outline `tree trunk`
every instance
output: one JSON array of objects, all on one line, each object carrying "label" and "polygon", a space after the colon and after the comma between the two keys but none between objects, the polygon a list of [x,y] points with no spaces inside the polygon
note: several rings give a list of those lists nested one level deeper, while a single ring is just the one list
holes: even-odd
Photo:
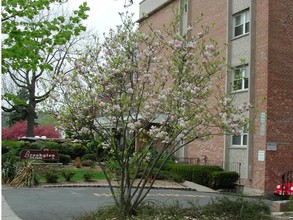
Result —
[{"label": "tree trunk", "polygon": [[31,82],[28,87],[29,98],[28,101],[29,101],[27,109],[28,113],[27,120],[27,137],[34,137],[34,129],[36,114],[36,98],[35,94],[36,88],[36,83],[37,79],[36,74],[34,71],[31,78]]},{"label": "tree trunk", "polygon": [[35,107],[36,105],[34,101],[30,101],[29,105],[28,106],[27,126],[27,137],[34,137],[34,132],[35,118],[36,114],[35,111]]}]

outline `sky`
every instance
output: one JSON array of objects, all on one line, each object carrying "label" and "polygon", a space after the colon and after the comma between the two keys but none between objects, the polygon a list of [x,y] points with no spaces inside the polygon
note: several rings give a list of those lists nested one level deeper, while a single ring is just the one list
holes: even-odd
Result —
[{"label": "sky", "polygon": [[138,20],[139,16],[139,3],[143,0],[133,0],[133,5],[126,8],[124,6],[125,0],[69,0],[69,5],[71,9],[78,9],[79,5],[86,1],[88,6],[90,7],[89,17],[85,23],[89,29],[93,29],[98,32],[99,36],[102,37],[103,32],[108,33],[110,28],[115,28],[116,25],[121,24],[121,20],[118,12],[124,12],[128,11],[134,14],[133,20]]}]

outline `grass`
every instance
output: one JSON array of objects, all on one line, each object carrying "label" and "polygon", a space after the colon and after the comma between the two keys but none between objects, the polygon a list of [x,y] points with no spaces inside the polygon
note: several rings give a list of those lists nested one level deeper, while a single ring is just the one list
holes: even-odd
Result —
[{"label": "grass", "polygon": [[[105,179],[105,178],[104,174],[100,171],[98,171],[90,169],[69,169],[65,171],[67,171],[75,173],[76,174],[72,177],[70,182],[79,182],[84,181],[84,175],[87,174],[92,174],[93,176],[93,180],[98,180]],[[46,182],[46,179],[44,174],[39,174],[37,178],[38,181],[41,182]],[[58,182],[65,182],[65,178],[64,178],[61,173],[62,172],[58,173]]]},{"label": "grass", "polygon": [[289,210],[290,211],[292,212],[293,210],[293,196],[290,196],[289,199],[290,203],[289,201],[289,208],[288,206]]}]

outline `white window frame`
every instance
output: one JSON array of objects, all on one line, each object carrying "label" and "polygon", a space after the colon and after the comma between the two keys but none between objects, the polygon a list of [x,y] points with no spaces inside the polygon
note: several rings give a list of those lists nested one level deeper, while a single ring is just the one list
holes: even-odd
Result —
[{"label": "white window frame", "polygon": [[[241,12],[234,15],[233,16],[233,36],[234,38],[242,36],[248,34],[250,29],[250,14],[248,9],[246,10]],[[237,33],[236,29],[237,29],[242,33]],[[236,22],[239,21],[239,23]]]},{"label": "white window frame", "polygon": [[[241,135],[231,135],[231,144],[232,146],[241,147],[247,147],[248,143],[248,131],[247,126],[245,126],[241,129],[240,134]],[[233,143],[233,138],[237,138],[236,137],[240,138],[240,143],[238,144],[234,142]]]},{"label": "white window frame", "polygon": [[246,65],[237,66],[233,72],[232,81],[232,91],[234,92],[241,91],[245,91],[249,89],[249,67],[246,63]]}]

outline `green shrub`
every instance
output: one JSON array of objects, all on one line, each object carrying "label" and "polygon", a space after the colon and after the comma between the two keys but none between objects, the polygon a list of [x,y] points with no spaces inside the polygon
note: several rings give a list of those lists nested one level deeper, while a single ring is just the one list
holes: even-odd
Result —
[{"label": "green shrub", "polygon": [[171,180],[179,183],[183,182],[183,180],[181,176],[177,174],[162,170],[161,170],[157,177],[158,180]]},{"label": "green shrub", "polygon": [[2,176],[2,182],[5,183],[10,183],[14,178],[17,173],[17,165],[19,165],[19,161],[20,161],[18,157],[16,156],[15,155],[14,150],[10,150],[12,151],[6,152],[6,153],[2,155]]},{"label": "green shrub", "polygon": [[72,146],[72,158],[82,157],[84,155],[88,153],[89,153],[87,148],[81,144],[79,143],[74,143]]},{"label": "green shrub", "polygon": [[81,157],[81,161],[89,160],[96,161],[97,159],[97,158],[96,154],[86,154]]},{"label": "green shrub", "polygon": [[[242,198],[232,199],[224,198],[220,198],[205,206],[189,202],[190,207],[183,206],[178,202],[167,206],[165,203],[153,202],[146,202],[139,205],[135,210],[135,214],[128,218],[130,220],[155,220],[163,220],[167,219],[176,220],[190,219],[205,220],[217,220],[221,219],[226,220],[260,220],[271,219],[269,206],[260,200],[251,201],[245,200]],[[83,216],[75,217],[74,220],[94,220],[125,219],[125,216],[121,215],[118,208],[114,206],[104,206],[93,212],[84,214]]]},{"label": "green shrub", "polygon": [[239,176],[237,172],[223,171],[217,171],[211,173],[211,182],[210,187],[214,189],[232,189],[235,187],[235,183],[239,178]]},{"label": "green shrub", "polygon": [[2,150],[2,155],[6,153],[10,153],[15,155],[13,156],[19,156],[20,153],[22,149],[29,149],[30,147],[30,143],[25,141],[21,141],[7,140],[3,140],[2,143],[2,148],[4,151]]},{"label": "green shrub", "polygon": [[6,184],[11,182],[14,178],[16,174],[16,165],[14,161],[12,160],[6,160],[2,165],[2,182]]},{"label": "green shrub", "polygon": [[78,157],[80,157],[80,158],[86,154],[90,154],[91,153],[86,146],[83,145],[79,143],[74,143],[66,142],[59,145],[59,153],[62,154],[69,155],[71,158],[73,160]]},{"label": "green shrub", "polygon": [[93,180],[94,176],[94,174],[92,173],[87,173],[83,175],[85,181],[88,182]]},{"label": "green shrub", "polygon": [[171,171],[169,172],[174,173],[180,175],[183,179],[191,181],[192,177],[192,171],[193,167],[189,165],[181,164],[169,164],[164,166],[164,170]]},{"label": "green shrub", "polygon": [[70,156],[69,155],[59,154],[59,162],[65,165],[69,164],[69,162],[70,164],[72,160]]},{"label": "green shrub", "polygon": [[39,140],[41,141],[37,141],[30,144],[32,145],[30,145],[31,149],[37,149],[48,148],[54,150],[59,150],[60,146],[60,144],[56,142],[52,141],[45,141]]},{"label": "green shrub", "polygon": [[45,173],[44,176],[46,180],[47,183],[54,183],[58,182],[58,180],[59,174],[55,171],[49,171]]},{"label": "green shrub", "polygon": [[[176,163],[171,159],[168,159],[165,163],[163,167],[162,166],[162,170],[164,170],[168,169],[168,165],[172,165]],[[156,168],[160,168],[164,161],[164,159],[159,159],[156,164],[155,166]]]},{"label": "green shrub", "polygon": [[[155,177],[153,176],[157,175],[156,179],[159,180],[169,180],[174,181],[179,183],[183,182],[183,180],[181,176],[175,173],[172,173],[168,171],[164,170],[160,170],[159,174],[158,172],[159,168],[154,168],[152,172],[152,175],[150,176]],[[136,176],[136,178],[140,178],[142,177],[143,169],[142,169],[140,173]]]},{"label": "green shrub", "polygon": [[66,170],[62,172],[62,176],[66,179],[65,180],[69,182],[70,180],[71,182],[71,179],[76,173],[72,171]]},{"label": "green shrub", "polygon": [[21,147],[23,143],[22,141],[7,140],[3,140],[2,143],[2,148],[15,149],[21,149]]},{"label": "green shrub", "polygon": [[59,153],[61,154],[68,155],[72,158],[70,159],[74,159],[75,158],[73,154],[74,150],[73,152],[73,143],[67,142],[63,142],[65,143],[61,143],[59,147]]},{"label": "green shrub", "polygon": [[201,209],[202,215],[209,216],[209,219],[235,219],[240,220],[255,219],[265,219],[261,217],[271,214],[270,213],[270,208],[266,203],[261,200],[247,200],[242,197],[238,197],[235,199],[231,199],[226,197],[220,198],[220,197],[213,200],[209,205],[205,206]]},{"label": "green shrub", "polygon": [[289,211],[293,211],[293,196],[290,196],[289,199],[289,208],[288,206]]},{"label": "green shrub", "polygon": [[190,181],[206,186],[210,187],[211,177],[211,173],[217,171],[223,171],[222,167],[216,166],[205,166],[197,165],[191,166],[193,165],[179,164],[168,164],[165,169],[180,176],[181,178],[185,180]]},{"label": "green shrub", "polygon": [[18,159],[19,158],[15,155],[14,151],[10,151],[8,152],[4,154],[3,153],[1,157],[2,159],[1,163],[2,161],[2,165],[4,162],[14,160],[14,161]]},{"label": "green shrub", "polygon": [[97,157],[100,161],[105,161],[103,160],[108,158],[106,157],[105,152],[108,150],[105,150],[102,146],[102,142],[101,138],[97,138],[96,140],[88,142],[87,144],[87,148],[89,151],[90,152],[95,152],[95,153]]},{"label": "green shrub", "polygon": [[2,145],[1,149],[1,153],[2,155],[9,152],[9,147],[8,146],[4,146]]}]

